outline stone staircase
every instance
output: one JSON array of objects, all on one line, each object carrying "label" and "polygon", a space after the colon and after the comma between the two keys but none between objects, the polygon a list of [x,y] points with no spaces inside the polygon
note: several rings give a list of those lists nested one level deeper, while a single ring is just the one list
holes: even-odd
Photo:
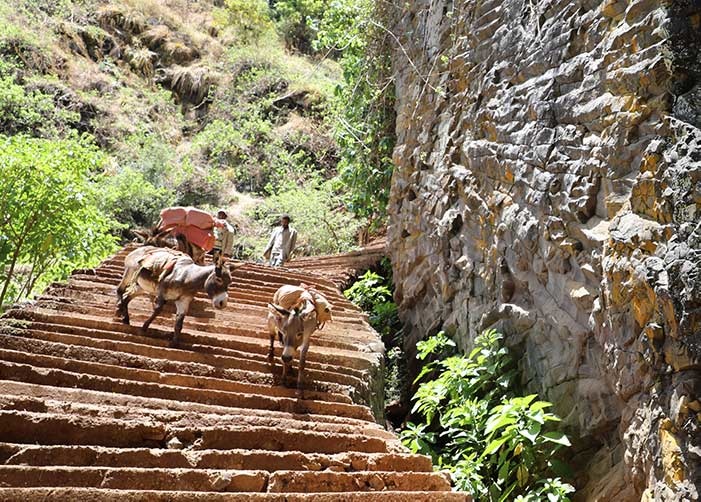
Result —
[{"label": "stone staircase", "polygon": [[[278,269],[247,263],[235,270],[227,309],[215,312],[203,295],[195,300],[186,319],[180,349],[168,348],[174,310],[167,310],[145,334],[138,328],[150,312],[150,302],[139,298],[131,303],[132,327],[115,321],[115,288],[121,276],[123,259],[132,248],[127,247],[94,270],[76,271],[66,284],[54,284],[35,302],[13,308],[0,319],[0,501],[53,500],[105,500],[138,501],[232,500],[467,501],[466,495],[451,492],[447,478],[433,471],[429,458],[407,453],[396,437],[375,422],[371,409],[381,412],[381,344],[359,310],[345,300],[331,279],[302,270]],[[266,305],[281,283],[312,283],[334,303],[335,320],[314,337],[307,364],[308,389],[303,400],[296,399],[294,390],[280,386],[280,360],[272,368],[267,359]]]},{"label": "stone staircase", "polygon": [[288,262],[289,268],[321,275],[329,279],[341,289],[349,287],[355,278],[367,270],[376,266],[385,255],[386,239],[382,237],[369,242],[366,246],[359,250],[340,254],[298,258]]}]

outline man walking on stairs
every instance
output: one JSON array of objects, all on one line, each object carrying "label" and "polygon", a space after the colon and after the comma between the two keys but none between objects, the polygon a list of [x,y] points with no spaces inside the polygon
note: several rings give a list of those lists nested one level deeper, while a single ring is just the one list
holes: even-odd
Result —
[{"label": "man walking on stairs", "polygon": [[216,240],[212,251],[222,253],[225,257],[230,258],[233,252],[235,229],[227,220],[227,213],[223,210],[220,209],[217,214],[214,231]]},{"label": "man walking on stairs", "polygon": [[281,267],[284,263],[290,259],[291,255],[295,248],[297,233],[295,229],[289,226],[291,220],[289,215],[283,214],[280,219],[280,225],[273,229],[270,239],[263,254],[264,258],[269,259],[270,266],[275,267]]}]

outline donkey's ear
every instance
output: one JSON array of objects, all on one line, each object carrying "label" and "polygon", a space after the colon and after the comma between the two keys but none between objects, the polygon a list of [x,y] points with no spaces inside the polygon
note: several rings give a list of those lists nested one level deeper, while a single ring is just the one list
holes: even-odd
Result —
[{"label": "donkey's ear", "polygon": [[153,239],[156,240],[164,238],[171,233],[171,229],[163,230],[159,232],[157,228],[156,228],[151,232],[153,235]]},{"label": "donkey's ear", "polygon": [[268,306],[270,312],[277,317],[280,318],[284,316],[288,316],[290,315],[290,311],[285,309],[278,305],[269,303]]},{"label": "donkey's ear", "polygon": [[131,232],[138,239],[142,242],[146,242],[148,238],[148,236],[147,232],[140,230],[136,229],[132,229]]},{"label": "donkey's ear", "polygon": [[217,277],[221,277],[223,272],[223,266],[225,262],[225,257],[224,259],[223,253],[219,252],[215,254],[213,262],[214,262],[215,269],[215,273]]},{"label": "donkey's ear", "polygon": [[215,270],[217,276],[221,278],[223,268],[227,264],[227,260],[222,252],[218,252],[215,256],[214,258]]}]

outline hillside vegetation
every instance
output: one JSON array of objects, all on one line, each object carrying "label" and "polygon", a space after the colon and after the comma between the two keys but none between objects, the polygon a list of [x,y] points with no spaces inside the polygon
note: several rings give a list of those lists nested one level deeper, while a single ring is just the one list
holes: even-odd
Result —
[{"label": "hillside vegetation", "polygon": [[[154,225],[163,206],[194,205],[208,209],[226,208],[240,231],[237,253],[240,258],[258,258],[271,225],[283,211],[292,214],[304,254],[337,252],[353,247],[359,228],[382,223],[383,211],[374,194],[382,192],[373,178],[389,179],[392,134],[377,134],[386,122],[367,128],[365,116],[376,112],[374,102],[385,100],[387,84],[365,60],[364,49],[375,35],[368,22],[372,9],[370,2],[331,2],[323,0],[281,0],[271,7],[262,0],[161,1],[149,0],[23,0],[0,4],[0,161],[5,206],[16,205],[0,222],[0,274],[4,286],[0,305],[25,296],[76,267],[89,266],[132,235],[129,229]],[[75,194],[78,205],[50,208],[49,200],[39,200],[35,186],[45,183]],[[64,232],[64,224],[37,225],[39,221],[70,220],[78,231]],[[26,173],[37,166],[42,174],[32,184],[26,181]],[[51,253],[40,273],[34,261]],[[384,142],[380,160],[371,143]],[[73,170],[73,178],[58,175]],[[35,150],[52,154],[35,156]]]}]

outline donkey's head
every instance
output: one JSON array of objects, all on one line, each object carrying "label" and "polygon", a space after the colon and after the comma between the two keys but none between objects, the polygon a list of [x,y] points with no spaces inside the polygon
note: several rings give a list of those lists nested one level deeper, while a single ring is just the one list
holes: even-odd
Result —
[{"label": "donkey's head", "polygon": [[136,239],[144,245],[158,247],[173,248],[178,244],[173,237],[170,230],[159,230],[158,227],[152,227],[147,229],[132,229],[131,231],[133,235],[135,235]]},{"label": "donkey's head", "polygon": [[283,346],[282,359],[285,363],[289,363],[293,358],[294,354],[301,344],[308,346],[309,339],[316,326],[316,313],[314,305],[310,301],[305,301],[300,308],[292,310],[288,310],[278,305],[272,304],[268,305],[270,313],[274,316],[280,341]]},{"label": "donkey's head", "polygon": [[206,293],[211,300],[214,308],[219,309],[226,307],[228,298],[228,287],[231,281],[231,276],[230,269],[223,256],[219,255],[215,260],[214,269],[205,282],[205,289]]}]

